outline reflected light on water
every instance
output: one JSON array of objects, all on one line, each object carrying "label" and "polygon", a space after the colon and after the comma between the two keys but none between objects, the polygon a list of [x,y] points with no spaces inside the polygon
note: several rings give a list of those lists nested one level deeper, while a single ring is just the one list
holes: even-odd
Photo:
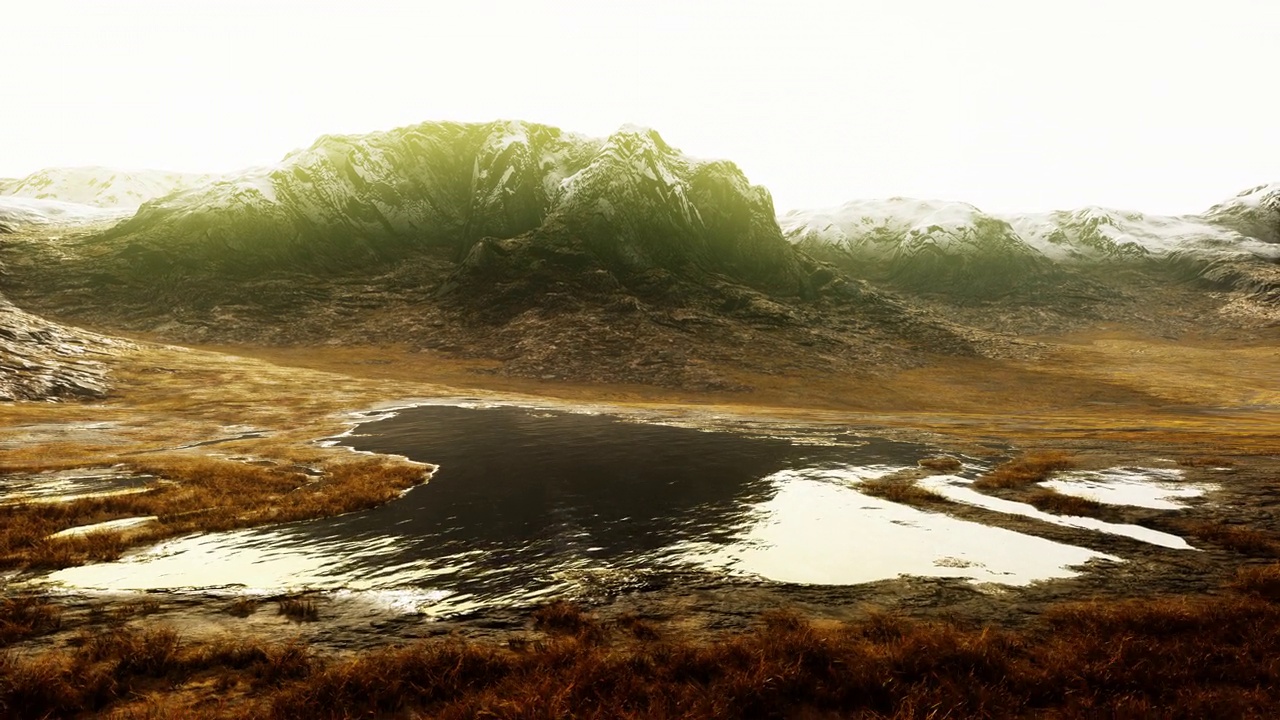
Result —
[{"label": "reflected light on water", "polygon": [[65,569],[48,578],[68,588],[115,590],[196,589],[229,592],[279,592],[302,589],[394,593],[421,612],[440,615],[539,603],[554,597],[591,598],[664,585],[692,571],[795,583],[854,584],[906,574],[968,578],[977,582],[1016,585],[1074,574],[1071,569],[1101,554],[896,504],[858,493],[856,483],[911,467],[936,450],[920,444],[837,434],[818,442],[643,422],[600,414],[578,414],[508,406],[467,408],[436,405],[388,412],[343,439],[358,450],[397,454],[439,466],[430,481],[388,504],[367,511],[274,527],[179,538],[111,563]]}]

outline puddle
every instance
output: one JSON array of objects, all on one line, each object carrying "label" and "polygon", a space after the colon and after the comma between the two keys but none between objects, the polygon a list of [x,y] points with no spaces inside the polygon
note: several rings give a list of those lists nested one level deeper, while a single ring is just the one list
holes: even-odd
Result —
[{"label": "puddle", "polygon": [[383,413],[340,440],[357,450],[395,454],[439,466],[430,481],[390,503],[368,511],[282,526],[182,538],[127,556],[120,562],[72,568],[51,574],[49,581],[81,589],[124,590],[220,588],[228,592],[310,590],[403,591],[422,599],[418,611],[434,616],[502,606],[524,606],[556,597],[592,598],[676,581],[692,570],[755,576],[783,582],[849,585],[906,574],[971,578],[977,582],[1016,585],[1075,574],[1070,568],[1103,555],[858,494],[855,483],[910,467],[937,450],[924,445],[827,432],[819,443],[772,433],[717,432],[610,416],[505,406],[472,408],[434,405]]},{"label": "puddle", "polygon": [[907,575],[958,577],[983,582],[1022,586],[1038,580],[1070,577],[1076,574],[1071,568],[1095,559],[1119,560],[1089,550],[921,510],[862,494],[844,486],[845,481],[867,479],[857,468],[811,471],[784,471],[770,478],[778,492],[752,509],[753,518],[747,530],[727,545],[704,544],[686,549],[693,554],[705,553],[696,561],[700,566],[753,575],[775,581],[810,584],[855,584]]},{"label": "puddle", "polygon": [[76,499],[145,492],[149,484],[158,480],[155,476],[134,474],[119,466],[109,468],[81,469],[35,473],[19,473],[0,477],[0,505],[24,502],[68,502]]},{"label": "puddle", "polygon": [[1184,473],[1179,469],[1121,467],[1097,471],[1077,471],[1061,473],[1052,480],[1040,483],[1044,487],[1051,488],[1062,494],[1092,499],[1102,503],[1165,510],[1174,510],[1186,507],[1185,503],[1178,501],[1201,496],[1218,488],[1214,485],[1180,483]]},{"label": "puddle", "polygon": [[117,422],[90,422],[44,423],[23,425],[7,428],[6,437],[0,440],[0,449],[16,449],[38,443],[67,442],[92,443],[111,443],[117,441],[116,432],[119,426]]},{"label": "puddle", "polygon": [[952,475],[931,476],[919,482],[920,486],[933,490],[950,500],[1002,513],[1022,516],[1054,524],[1127,537],[1144,542],[1172,549],[1193,550],[1186,540],[1178,536],[1137,525],[1105,522],[1094,518],[1056,515],[1042,511],[1028,504],[991,496],[973,489],[970,485],[973,480]]},{"label": "puddle", "polygon": [[57,538],[87,535],[97,532],[118,531],[159,521],[157,516],[140,516],[136,517],[117,519],[94,524],[69,528],[50,535],[49,538]]}]

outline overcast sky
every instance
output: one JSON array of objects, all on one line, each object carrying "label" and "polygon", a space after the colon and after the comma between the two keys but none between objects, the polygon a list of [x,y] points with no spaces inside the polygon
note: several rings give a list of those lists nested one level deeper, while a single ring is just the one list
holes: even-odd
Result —
[{"label": "overcast sky", "polygon": [[964,200],[990,211],[1061,209],[1093,204],[1165,213],[1194,212],[1253,185],[1280,180],[1280,3],[1274,0],[931,2],[727,2],[501,1],[340,3],[13,0],[0,7],[0,176],[21,176],[43,167],[87,164],[218,172],[273,162],[324,133],[363,132],[429,120],[525,119],[601,136],[628,122],[650,126],[690,155],[734,159],[753,181],[771,188],[779,211],[894,195]]}]

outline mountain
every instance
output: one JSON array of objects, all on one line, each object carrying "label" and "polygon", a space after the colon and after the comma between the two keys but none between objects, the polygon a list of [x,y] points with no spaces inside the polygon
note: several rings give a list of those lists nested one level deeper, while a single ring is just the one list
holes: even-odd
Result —
[{"label": "mountain", "polygon": [[1256,238],[1263,242],[1275,244],[1280,242],[1280,183],[1272,183],[1245,190],[1234,197],[1212,207],[1203,215],[1210,221],[1246,236]]},{"label": "mountain", "polygon": [[144,202],[207,182],[214,176],[209,175],[178,173],[150,170],[122,170],[100,167],[47,168],[20,179],[0,179],[0,196],[11,196],[84,205],[100,208],[135,209]]},{"label": "mountain", "polygon": [[792,211],[779,220],[789,240],[816,257],[828,259],[855,275],[918,292],[960,292],[983,297],[1000,296],[1044,279],[1052,266],[1042,254],[1026,244],[1006,220],[982,213],[978,208],[964,203],[896,198],[882,201],[853,201],[835,209],[812,211]]},{"label": "mountain", "polygon": [[1039,300],[1053,300],[1055,293],[1082,292],[1085,285],[1096,290],[1116,274],[1138,272],[1175,281],[1193,280],[1215,288],[1266,291],[1273,266],[1280,261],[1280,186],[1257,187],[1200,215],[1169,217],[1091,207],[1077,210],[1035,214],[987,214],[965,203],[898,198],[854,201],[834,209],[791,212],[779,220],[789,240],[816,257],[831,261],[851,274],[912,292],[990,298],[1021,290]]},{"label": "mountain", "polygon": [[325,136],[273,165],[206,180],[148,200],[114,224],[61,225],[54,221],[0,237],[1,290],[23,307],[50,317],[188,342],[364,345],[390,343],[501,362],[499,372],[537,377],[727,389],[739,384],[710,367],[762,372],[868,373],[926,365],[939,355],[1029,357],[1038,346],[1019,337],[1111,325],[1174,337],[1187,333],[1250,333],[1280,323],[1280,245],[1271,241],[1276,195],[1273,185],[1248,192],[1199,216],[1165,217],[1095,208],[1043,214],[997,215],[963,203],[892,198],[776,217],[771,195],[730,162],[687,157],[653,130],[628,126],[599,139],[532,123],[501,121],[488,123],[432,122],[364,135]]},{"label": "mountain", "polygon": [[[600,141],[540,125],[516,122],[482,124],[432,123],[362,136],[326,136],[274,166],[235,175],[142,205],[136,215],[103,235],[100,242],[118,247],[126,264],[113,269],[122,283],[131,277],[216,272],[238,277],[253,277],[283,269],[336,273],[393,262],[427,248],[465,259],[481,241],[507,240],[538,231],[525,245],[566,233],[584,242],[583,249],[611,271],[627,274],[659,266],[673,271],[690,265],[728,273],[746,281],[798,294],[805,284],[804,273],[778,231],[768,191],[751,185],[732,163],[696,161],[677,152],[653,132],[630,127]],[[491,248],[479,250],[471,264],[480,263]]]},{"label": "mountain", "polygon": [[651,130],[627,126],[606,138],[589,138],[539,124],[503,121],[480,124],[435,122],[358,136],[326,136],[273,165],[223,177],[145,202],[135,214],[106,229],[90,228],[49,241],[29,233],[0,244],[0,256],[12,269],[3,289],[27,308],[103,327],[148,331],[180,341],[279,343],[401,343],[505,361],[504,370],[518,374],[710,387],[732,387],[732,381],[705,375],[702,364],[742,361],[746,346],[770,367],[783,360],[827,368],[918,363],[922,352],[974,353],[971,333],[925,316],[799,251],[783,237],[768,190],[751,184],[734,163],[688,157]]},{"label": "mountain", "polygon": [[86,205],[50,200],[36,199],[18,196],[8,196],[0,195],[0,233],[10,233],[32,226],[52,226],[81,225],[119,220],[129,215],[128,210],[102,208]]}]

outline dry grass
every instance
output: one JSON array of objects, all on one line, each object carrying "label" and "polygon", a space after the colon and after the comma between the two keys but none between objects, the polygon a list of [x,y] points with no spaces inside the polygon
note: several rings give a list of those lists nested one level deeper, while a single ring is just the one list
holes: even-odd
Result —
[{"label": "dry grass", "polygon": [[1254,595],[1274,601],[1280,601],[1280,564],[1273,564],[1263,566],[1249,566],[1239,569],[1236,578],[1232,584],[1232,588],[1239,592]]},{"label": "dry grass", "polygon": [[428,717],[439,718],[661,718],[822,717],[925,718],[1264,717],[1280,702],[1280,605],[1245,593],[1198,599],[1172,598],[1070,604],[1050,608],[1037,622],[1019,631],[972,626],[956,621],[920,621],[878,612],[846,625],[816,627],[793,613],[767,613],[755,630],[698,641],[656,632],[633,632],[634,621],[606,625],[570,605],[558,604],[539,610],[536,620],[551,632],[539,641],[509,646],[449,639],[374,650],[341,659],[322,659],[298,644],[262,645],[240,641],[185,643],[170,629],[131,630],[123,627],[79,638],[74,648],[25,658],[0,657],[0,715],[25,717],[115,714],[119,717],[263,718]]},{"label": "dry grass", "polygon": [[857,485],[857,489],[865,494],[908,505],[927,505],[940,504],[949,502],[944,497],[933,491],[918,485],[914,479],[886,477],[863,481]]},{"label": "dry grass", "polygon": [[313,599],[304,597],[289,597],[277,601],[277,614],[284,616],[296,622],[311,622],[319,619],[319,611]]},{"label": "dry grass", "polygon": [[1021,488],[1045,480],[1051,473],[1074,467],[1069,455],[1059,451],[1042,451],[1029,453],[1004,463],[980,477],[974,483],[974,487],[982,489],[1004,489]]},{"label": "dry grass", "polygon": [[1220,467],[1227,468],[1234,467],[1235,461],[1225,457],[1209,455],[1211,456],[1193,456],[1178,458],[1177,464],[1184,467],[1191,467],[1195,468],[1206,467]]},{"label": "dry grass", "polygon": [[257,598],[247,596],[243,596],[235,599],[227,608],[227,613],[236,617],[245,618],[253,614],[262,602]]},{"label": "dry grass", "polygon": [[1043,511],[1063,515],[1092,517],[1096,516],[1105,510],[1107,506],[1096,500],[1063,494],[1051,488],[1040,488],[1019,499]]},{"label": "dry grass", "polygon": [[121,602],[114,605],[109,612],[109,621],[117,623],[122,623],[131,619],[151,615],[160,611],[161,607],[159,601],[151,598]]},{"label": "dry grass", "polygon": [[[424,478],[425,467],[398,458],[356,456],[341,448],[316,447],[311,441],[346,430],[348,420],[339,413],[405,392],[405,385],[274,365],[239,357],[140,344],[112,360],[114,386],[111,399],[103,403],[0,403],[0,427],[15,428],[13,442],[0,449],[0,475],[123,465],[125,470],[160,477],[145,493],[0,507],[0,568],[53,568],[117,558],[126,549],[184,533],[221,530],[340,514],[385,503]],[[122,532],[52,540],[48,536],[63,529],[115,519],[154,515],[160,522]],[[249,427],[260,429],[262,437],[236,439]],[[244,456],[262,464],[235,461],[225,456]],[[305,467],[320,470],[318,478],[302,471]],[[413,392],[425,394],[430,386],[418,385]],[[219,444],[186,448],[211,440]]]},{"label": "dry grass", "polygon": [[0,599],[0,648],[20,641],[55,631],[61,627],[61,609],[43,597],[26,595]]},{"label": "dry grass", "polygon": [[1280,557],[1280,536],[1273,532],[1253,528],[1247,526],[1208,521],[1186,520],[1176,520],[1171,523],[1181,533],[1212,543],[1241,554],[1256,557]]},{"label": "dry grass", "polygon": [[[70,650],[46,652],[28,659],[0,655],[0,717],[63,717],[85,714],[97,715],[110,708],[127,717],[133,714],[121,706],[152,694],[162,696],[186,684],[198,685],[213,680],[221,692],[243,685],[244,690],[266,687],[305,677],[313,670],[314,659],[309,649],[297,644],[264,644],[230,639],[205,643],[183,643],[173,629],[164,626],[140,630],[118,627],[103,632],[79,634]],[[209,716],[188,709],[177,716]]]},{"label": "dry grass", "polygon": [[958,459],[950,456],[937,456],[923,459],[918,461],[918,465],[924,468],[941,472],[954,472],[960,470],[963,466],[962,462]]},{"label": "dry grass", "polygon": [[[424,479],[423,467],[393,458],[361,457],[327,462],[322,479],[286,467],[262,466],[208,456],[170,453],[131,463],[130,469],[172,481],[155,485],[145,493],[81,499],[65,503],[41,503],[0,507],[0,567],[55,568],[95,561],[115,560],[128,547],[191,532],[207,532],[333,515],[373,507],[389,501]],[[121,532],[106,532],[52,539],[51,534],[68,528],[135,516],[158,516],[158,522]]]}]

